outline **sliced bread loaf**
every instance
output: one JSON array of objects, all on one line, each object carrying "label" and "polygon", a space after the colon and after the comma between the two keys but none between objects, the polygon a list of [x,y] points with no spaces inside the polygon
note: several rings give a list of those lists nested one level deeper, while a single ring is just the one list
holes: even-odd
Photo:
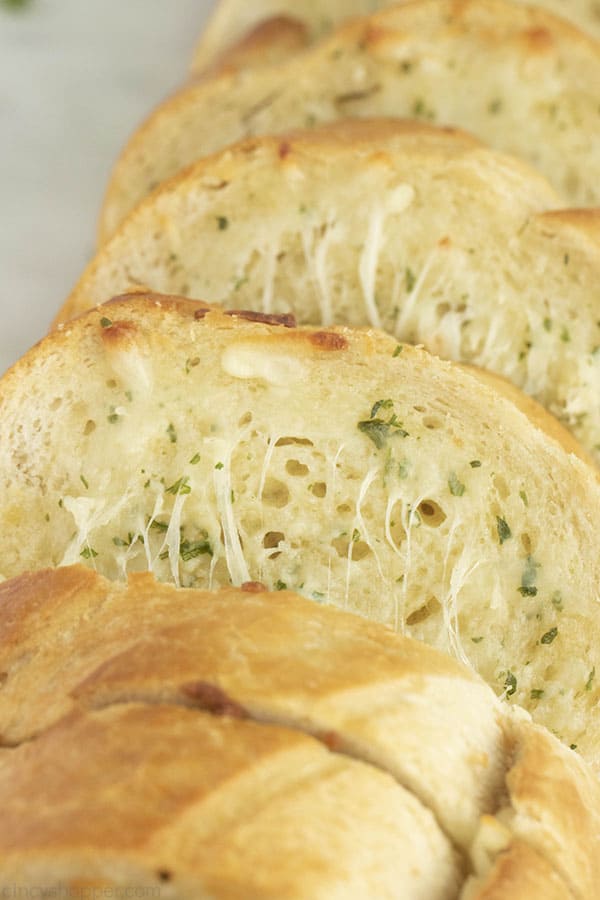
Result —
[{"label": "sliced bread loaf", "polygon": [[350,608],[468,659],[500,694],[504,691],[541,716],[552,715],[553,728],[570,743],[600,747],[588,713],[596,701],[595,671],[600,671],[600,613],[597,601],[600,566],[595,539],[600,490],[596,469],[577,456],[578,444],[540,408],[509,384],[483,372],[468,371],[373,331],[299,329],[261,322],[261,314],[229,314],[184,300],[137,296],[92,310],[49,336],[20,361],[0,382],[1,573],[6,577],[43,566],[83,561],[112,578],[123,578],[129,570],[150,569],[162,580],[203,588],[259,580],[271,587],[296,589],[315,600]]},{"label": "sliced bread loaf", "polygon": [[546,175],[570,205],[593,205],[600,202],[600,137],[597,86],[600,82],[600,44],[545,11],[499,0],[419,0],[348,24],[323,43],[281,65],[224,76],[189,87],[161,106],[134,135],[114,169],[101,220],[101,238],[106,239],[130,210],[157,185],[192,162],[247,135],[275,132],[342,118],[379,115],[411,116],[440,124],[464,127],[496,148],[524,158]]},{"label": "sliced bread loaf", "polygon": [[547,211],[558,199],[547,183],[521,163],[482,146],[466,134],[398,120],[352,120],[293,135],[250,139],[200,163],[156,192],[131,215],[91,263],[56,319],[61,322],[137,283],[158,291],[192,296],[267,313],[293,313],[300,323],[370,325],[383,328],[402,340],[423,344],[438,355],[479,365],[504,375],[553,411],[600,462],[600,212]]},{"label": "sliced bread loaf", "polygon": [[0,885],[76,886],[84,878],[104,887],[168,885],[170,896],[226,898],[395,898],[429,900],[532,897],[593,899],[600,874],[600,785],[581,760],[519,712],[499,703],[480,679],[441,653],[337,610],[323,608],[287,592],[269,594],[258,584],[212,593],[166,587],[147,575],[131,576],[128,585],[115,585],[79,566],[26,575],[0,586],[0,663],[5,678],[0,698],[0,733],[13,747],[0,751]]}]

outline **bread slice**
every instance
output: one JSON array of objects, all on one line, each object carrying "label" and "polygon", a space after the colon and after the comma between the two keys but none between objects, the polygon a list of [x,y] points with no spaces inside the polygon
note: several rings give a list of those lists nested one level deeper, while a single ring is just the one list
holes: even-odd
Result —
[{"label": "bread slice", "polygon": [[420,0],[348,24],[322,44],[282,65],[233,74],[189,87],[161,106],[133,136],[116,165],[109,186],[100,225],[101,239],[107,239],[127,213],[155,187],[190,163],[245,136],[309,126],[341,118],[386,115],[415,117],[439,124],[462,126],[498,149],[525,158],[547,176],[569,204],[592,205],[600,202],[600,158],[597,85],[600,81],[600,44],[544,11],[499,0],[465,0],[459,4],[438,0]]},{"label": "bread slice", "polygon": [[600,462],[600,213],[596,211],[547,211],[558,199],[547,183],[520,163],[483,147],[465,134],[401,120],[352,120],[293,135],[249,139],[202,162],[155,193],[129,217],[91,263],[56,319],[62,322],[135,284],[268,313],[293,313],[300,323],[370,325],[383,328],[400,339],[421,344],[441,356],[479,365],[508,377],[558,416]]},{"label": "bread slice", "polygon": [[551,417],[509,384],[483,372],[467,371],[374,331],[299,329],[261,322],[259,313],[228,314],[186,300],[137,296],[94,309],[48,337],[20,361],[0,382],[1,573],[6,577],[43,566],[83,561],[112,578],[124,578],[128,571],[151,569],[160,579],[188,586],[213,587],[255,580],[360,612],[468,659],[499,693],[505,692],[540,716],[552,716],[553,729],[569,743],[600,747],[588,714],[597,701],[595,672],[600,670],[600,615],[596,598],[600,576],[595,524],[600,495],[597,471],[577,456],[579,446]]},{"label": "bread slice", "polygon": [[[389,0],[257,0],[251,4],[241,0],[219,0],[201,35],[194,52],[192,71],[200,73],[213,66],[218,59],[237,43],[244,43],[250,34],[273,28],[277,20],[295,18],[299,27],[303,26],[312,40],[317,40],[352,16],[361,16],[395,5]],[[536,5],[573,22],[596,38],[600,38],[600,11],[595,0],[537,0]],[[279,60],[284,60],[290,47],[286,45],[286,30],[280,48]],[[256,65],[264,64],[260,52],[246,58],[246,62]]]},{"label": "bread slice", "polygon": [[157,584],[150,575],[133,575],[127,585],[113,584],[79,566],[21,576],[0,587],[0,658],[6,680],[0,696],[0,732],[19,730],[23,744],[0,752],[0,883],[45,884],[87,878],[106,887],[131,883],[169,886],[170,896],[251,897],[479,898],[527,896],[592,898],[599,877],[600,785],[581,760],[521,714],[500,703],[476,676],[445,656],[379,626],[287,593],[269,594],[256,583],[214,594]]}]

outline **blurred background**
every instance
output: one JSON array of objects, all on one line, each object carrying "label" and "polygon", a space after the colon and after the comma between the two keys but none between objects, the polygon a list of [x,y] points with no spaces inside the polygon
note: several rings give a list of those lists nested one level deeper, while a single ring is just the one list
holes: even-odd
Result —
[{"label": "blurred background", "polygon": [[96,220],[110,168],[129,135],[150,110],[186,78],[193,47],[214,0],[0,0],[0,374],[46,332],[48,325],[75,282],[94,248]]}]

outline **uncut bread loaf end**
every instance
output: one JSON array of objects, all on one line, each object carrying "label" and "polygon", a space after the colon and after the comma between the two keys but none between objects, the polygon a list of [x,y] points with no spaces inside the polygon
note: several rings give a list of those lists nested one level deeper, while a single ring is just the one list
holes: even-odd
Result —
[{"label": "uncut bread loaf end", "polygon": [[[263,31],[279,20],[290,22],[296,20],[297,28],[304,27],[308,39],[317,40],[352,16],[364,15],[398,4],[385,0],[256,0],[251,4],[243,0],[219,0],[195,48],[192,69],[194,73],[201,74],[216,64],[219,59],[231,52],[232,48],[247,41],[250,34]],[[595,0],[537,0],[536,5],[573,22],[596,38],[600,38],[600,11]],[[279,48],[278,58],[282,60],[289,54],[290,44],[286,39],[289,31],[284,30]],[[254,65],[265,64],[259,52],[247,60]]]},{"label": "uncut bread loaf end", "polygon": [[125,215],[157,185],[197,159],[249,135],[271,133],[349,117],[384,116],[416,117],[432,123],[464,127],[497,149],[522,157],[546,175],[568,204],[589,206],[600,202],[600,141],[597,86],[600,82],[600,44],[545,11],[500,0],[464,0],[460,4],[439,0],[420,0],[350,23],[321,44],[283,64],[217,78],[187,88],[161,106],[133,136],[116,165],[107,192],[100,224],[101,241],[111,235]]},{"label": "uncut bread loaf end", "polygon": [[83,882],[106,890],[136,885],[178,898],[305,900],[357,897],[372,900],[532,900],[593,899],[600,874],[600,785],[581,760],[519,711],[502,704],[474,673],[430,648],[338,610],[318,606],[287,591],[269,594],[257,583],[213,593],[158,584],[149,574],[131,576],[127,584],[115,584],[80,566],[24,575],[0,586],[0,663],[5,679],[0,696],[0,887],[40,885],[77,897]]},{"label": "uncut bread loaf end", "polygon": [[162,292],[196,296],[266,313],[293,314],[299,323],[373,325],[444,357],[474,364],[504,375],[555,414],[600,462],[600,211],[556,211],[558,198],[545,180],[519,161],[484,147],[465,133],[402,120],[348,120],[296,134],[249,139],[193,166],[187,173],[164,185],[133,212],[92,261],[56,319],[63,321],[137,283]]},{"label": "uncut bread loaf end", "polygon": [[506,382],[440,360],[373,330],[292,328],[287,319],[261,322],[259,313],[228,313],[183,299],[139,296],[116,301],[87,313],[50,335],[10,370],[0,383],[1,574],[7,577],[42,566],[84,562],[112,578],[124,578],[129,571],[151,569],[159,579],[187,586],[211,587],[257,580],[272,588],[291,588],[318,602],[345,607],[409,633],[471,662],[496,691],[515,699],[599,766],[600,724],[592,714],[597,704],[596,670],[600,672],[599,562],[595,532],[600,493],[596,470],[578,455],[578,444],[544,411]]}]

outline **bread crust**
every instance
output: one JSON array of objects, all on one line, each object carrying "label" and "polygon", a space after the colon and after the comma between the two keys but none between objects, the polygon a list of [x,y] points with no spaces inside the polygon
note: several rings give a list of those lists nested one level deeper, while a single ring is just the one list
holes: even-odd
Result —
[{"label": "bread crust", "polygon": [[[443,655],[359,618],[311,603],[288,592],[270,594],[256,585],[212,593],[161,585],[142,573],[120,586],[78,566],[26,575],[0,586],[0,609],[13,618],[12,645],[0,633],[0,651],[8,674],[0,699],[0,730],[6,731],[8,690],[21,721],[21,745],[0,751],[0,886],[41,884],[74,895],[84,880],[99,887],[166,884],[175,897],[330,897],[451,898],[485,900],[532,896],[593,898],[598,878],[600,786],[586,766],[545,731],[532,726],[525,714],[498,703],[489,689],[468,670]],[[30,706],[30,682],[45,680],[49,697],[54,689],[71,705],[49,711],[37,697]],[[38,630],[37,653],[28,653],[32,626]],[[470,806],[468,830],[455,824]],[[36,721],[36,738],[29,733],[27,717]]]},{"label": "bread crust", "polygon": [[[312,0],[261,0],[249,6],[239,0],[219,0],[201,35],[194,52],[192,67],[193,73],[202,73],[234,42],[243,41],[243,35],[251,33],[257,28],[268,27],[268,23],[288,14],[297,17],[298,24],[302,23],[313,41],[319,38],[351,16],[363,15],[393,5],[389,0],[331,0],[317,3]],[[600,20],[597,10],[589,0],[571,0],[568,4],[561,0],[538,0],[537,5],[547,9],[554,14],[571,20],[581,28],[596,37],[600,37]],[[246,65],[264,65],[260,52],[246,59]],[[283,46],[280,59],[285,59]]]},{"label": "bread crust", "polygon": [[395,115],[414,116],[467,128],[496,148],[527,159],[549,178],[570,204],[590,206],[598,202],[599,156],[596,135],[597,98],[589,86],[600,82],[600,48],[597,42],[542,10],[491,0],[475,0],[447,5],[443,0],[423,0],[385,11],[342,27],[334,36],[299,58],[278,66],[214,80],[187,88],[158,109],[136,132],[117,163],[107,193],[100,226],[101,241],[113,233],[119,222],[150,190],[198,158],[250,134],[275,132],[351,116]]}]

